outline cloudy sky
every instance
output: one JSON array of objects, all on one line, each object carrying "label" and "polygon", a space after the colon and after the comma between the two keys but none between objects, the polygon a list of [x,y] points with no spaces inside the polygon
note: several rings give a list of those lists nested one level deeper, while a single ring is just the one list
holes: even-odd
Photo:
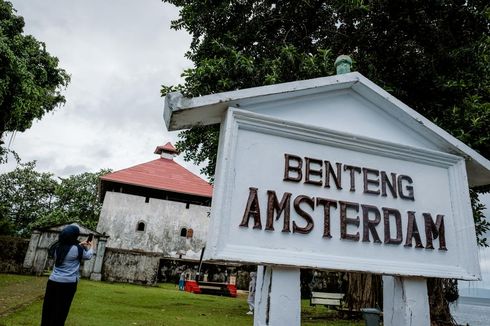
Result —
[{"label": "cloudy sky", "polygon": [[[186,32],[170,30],[170,21],[178,16],[177,8],[157,0],[89,0],[77,1],[55,0],[11,0],[19,15],[24,17],[26,25],[24,31],[45,42],[49,52],[59,58],[60,64],[71,76],[71,82],[65,92],[66,105],[47,115],[26,132],[14,134],[10,145],[20,156],[23,162],[37,160],[38,170],[51,172],[60,177],[88,171],[95,172],[102,168],[120,169],[157,158],[153,152],[156,146],[177,139],[177,132],[168,133],[162,119],[163,101],[159,93],[161,84],[169,85],[181,82],[180,75],[185,68],[191,67],[191,63],[183,57],[189,46],[191,38]],[[181,160],[179,162],[197,173],[199,169]],[[4,171],[14,166],[0,167]]]},{"label": "cloudy sky", "polygon": [[[190,36],[183,31],[170,30],[170,21],[178,17],[178,9],[159,0],[88,0],[78,1],[56,0],[10,0],[26,22],[25,33],[34,35],[38,40],[45,42],[49,52],[59,58],[61,67],[67,70],[72,80],[65,92],[67,104],[33,124],[32,128],[23,133],[17,133],[6,139],[25,162],[35,160],[39,171],[51,172],[58,176],[66,176],[88,171],[95,172],[103,168],[120,169],[157,158],[153,151],[157,145],[177,141],[177,132],[169,133],[165,128],[162,116],[164,103],[159,93],[161,84],[170,85],[181,82],[180,73],[193,65],[183,57],[190,44]],[[481,252],[484,281],[470,286],[490,287],[490,251],[484,248]],[[196,173],[200,169],[178,158],[179,163]],[[14,169],[14,164],[0,166],[0,172]],[[484,199],[490,207],[490,195]]]}]

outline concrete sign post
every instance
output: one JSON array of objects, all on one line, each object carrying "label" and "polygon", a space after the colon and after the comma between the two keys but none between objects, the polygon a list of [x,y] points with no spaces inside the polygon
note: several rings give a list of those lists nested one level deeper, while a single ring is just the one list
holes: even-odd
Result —
[{"label": "concrete sign post", "polygon": [[299,269],[303,267],[330,270],[368,272],[396,277],[385,277],[385,325],[429,325],[426,277],[436,277],[474,280],[480,277],[477,246],[468,189],[468,185],[490,184],[490,162],[387,93],[357,72],[329,77],[254,88],[188,99],[177,93],[167,95],[164,117],[169,130],[186,128],[194,125],[220,123],[221,128],[210,224],[205,259],[220,262],[252,263],[266,266],[258,276],[256,301],[258,305],[254,325],[300,325]]},{"label": "concrete sign post", "polygon": [[259,266],[257,273],[256,294],[255,301],[254,326],[271,325],[300,325],[301,307],[300,301],[301,297],[299,289],[300,287],[300,272],[299,268],[288,268],[269,266]]},{"label": "concrete sign post", "polygon": [[425,278],[409,278],[403,277],[383,276],[383,289],[384,325],[430,325],[430,315],[427,291],[427,282]]}]

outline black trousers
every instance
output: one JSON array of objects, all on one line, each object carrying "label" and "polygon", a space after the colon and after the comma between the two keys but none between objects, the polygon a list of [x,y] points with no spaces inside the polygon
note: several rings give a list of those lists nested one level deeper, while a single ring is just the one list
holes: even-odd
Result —
[{"label": "black trousers", "polygon": [[43,305],[41,326],[64,326],[71,304],[77,288],[77,283],[61,283],[48,280]]}]

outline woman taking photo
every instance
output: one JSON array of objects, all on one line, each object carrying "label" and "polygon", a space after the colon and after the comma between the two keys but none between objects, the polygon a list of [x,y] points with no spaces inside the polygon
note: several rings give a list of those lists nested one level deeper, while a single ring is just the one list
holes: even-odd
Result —
[{"label": "woman taking photo", "polygon": [[80,277],[79,270],[81,261],[90,259],[93,255],[91,247],[91,241],[78,242],[78,237],[80,233],[79,228],[75,225],[68,225],[63,229],[59,235],[59,240],[53,248],[53,254],[55,261],[54,268],[48,280],[43,305],[41,326],[60,326],[64,325],[75,293],[77,288],[77,284]]}]

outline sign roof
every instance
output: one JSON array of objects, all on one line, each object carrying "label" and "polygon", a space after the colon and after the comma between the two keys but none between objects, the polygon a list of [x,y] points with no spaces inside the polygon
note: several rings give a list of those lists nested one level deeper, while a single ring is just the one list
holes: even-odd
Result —
[{"label": "sign roof", "polygon": [[353,72],[346,74],[252,88],[215,94],[192,98],[185,98],[179,93],[171,93],[167,95],[165,100],[164,119],[168,130],[175,130],[187,128],[197,125],[204,125],[220,123],[227,109],[231,107],[246,109],[278,101],[292,101],[309,96],[316,96],[337,91],[348,91],[371,103],[388,115],[407,127],[410,131],[423,137],[436,147],[439,151],[465,157],[468,180],[470,186],[480,186],[490,184],[490,161],[418,113],[359,73]]}]

